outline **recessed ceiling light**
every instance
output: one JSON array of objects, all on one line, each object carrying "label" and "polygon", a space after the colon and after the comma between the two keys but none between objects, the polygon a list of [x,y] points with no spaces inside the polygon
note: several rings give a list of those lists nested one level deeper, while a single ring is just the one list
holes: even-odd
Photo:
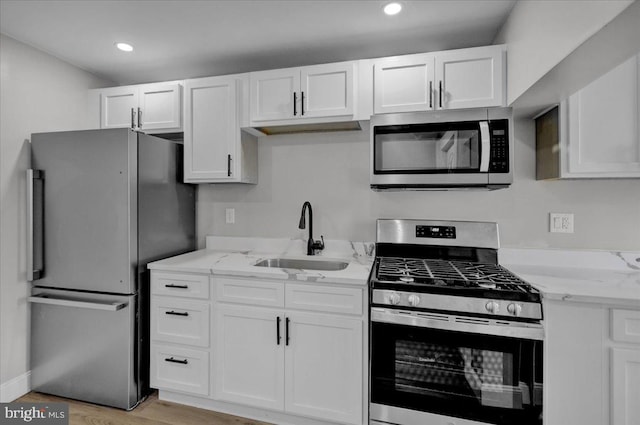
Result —
[{"label": "recessed ceiling light", "polygon": [[125,52],[129,52],[133,51],[133,46],[132,46],[129,44],[121,42],[118,42],[114,44],[118,49]]},{"label": "recessed ceiling light", "polygon": [[402,5],[399,3],[394,2],[387,4],[384,8],[384,13],[391,16],[391,15],[395,15],[399,13],[402,9]]}]

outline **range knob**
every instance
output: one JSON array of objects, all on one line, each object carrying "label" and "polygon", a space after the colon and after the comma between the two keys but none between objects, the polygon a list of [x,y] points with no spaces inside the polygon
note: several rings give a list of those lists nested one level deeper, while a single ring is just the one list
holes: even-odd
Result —
[{"label": "range knob", "polygon": [[507,311],[511,314],[515,316],[520,316],[522,311],[522,307],[520,304],[514,303],[512,303],[507,306]]},{"label": "range knob", "polygon": [[420,302],[420,297],[417,295],[413,294],[408,297],[408,301],[410,306],[415,307],[419,306]]},{"label": "range knob", "polygon": [[498,303],[494,301],[490,301],[486,303],[485,307],[487,311],[491,313],[496,314],[499,312],[500,307]]},{"label": "range knob", "polygon": [[395,292],[392,292],[387,294],[386,299],[387,303],[393,305],[398,305],[400,302],[400,295]]}]

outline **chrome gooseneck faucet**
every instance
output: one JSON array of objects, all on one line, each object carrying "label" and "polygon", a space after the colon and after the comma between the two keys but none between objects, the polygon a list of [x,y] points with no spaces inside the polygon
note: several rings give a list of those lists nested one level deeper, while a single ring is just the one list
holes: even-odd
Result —
[{"label": "chrome gooseneck faucet", "polygon": [[306,225],[305,220],[305,213],[308,209],[309,221],[309,237],[307,243],[307,255],[315,255],[316,252],[324,249],[324,240],[322,235],[321,237],[321,241],[313,241],[313,219],[312,208],[310,202],[305,201],[302,207],[301,217],[299,224],[299,229],[305,229]]}]

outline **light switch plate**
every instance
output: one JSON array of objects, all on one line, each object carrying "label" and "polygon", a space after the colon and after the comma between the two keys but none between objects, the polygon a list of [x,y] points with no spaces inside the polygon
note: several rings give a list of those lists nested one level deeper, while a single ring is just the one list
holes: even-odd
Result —
[{"label": "light switch plate", "polygon": [[235,222],[235,209],[233,208],[227,208],[225,209],[226,223],[229,224],[234,224]]},{"label": "light switch plate", "polygon": [[574,214],[570,213],[549,213],[549,231],[553,233],[574,233]]}]

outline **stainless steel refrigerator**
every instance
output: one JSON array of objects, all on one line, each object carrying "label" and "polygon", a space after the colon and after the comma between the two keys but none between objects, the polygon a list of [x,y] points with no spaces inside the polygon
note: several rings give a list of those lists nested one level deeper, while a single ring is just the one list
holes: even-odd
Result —
[{"label": "stainless steel refrigerator", "polygon": [[106,129],[32,134],[32,170],[27,171],[28,206],[27,273],[33,284],[31,295],[31,385],[35,391],[126,409],[134,408],[148,393],[149,307],[149,273],[146,267],[148,262],[193,250],[195,246],[195,188],[182,182],[182,144],[125,129]]}]

